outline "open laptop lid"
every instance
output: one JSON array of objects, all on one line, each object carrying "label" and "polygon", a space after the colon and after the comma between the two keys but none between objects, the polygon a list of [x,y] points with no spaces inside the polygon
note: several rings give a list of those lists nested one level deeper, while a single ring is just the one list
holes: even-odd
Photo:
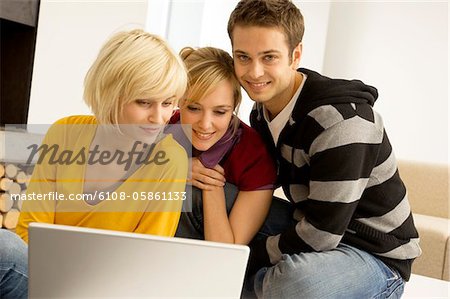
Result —
[{"label": "open laptop lid", "polygon": [[29,227],[29,298],[56,298],[116,297],[127,298],[133,297],[210,298],[222,297],[229,298],[240,298],[250,248],[246,246],[177,238],[172,238],[78,227],[39,223],[31,223]]}]

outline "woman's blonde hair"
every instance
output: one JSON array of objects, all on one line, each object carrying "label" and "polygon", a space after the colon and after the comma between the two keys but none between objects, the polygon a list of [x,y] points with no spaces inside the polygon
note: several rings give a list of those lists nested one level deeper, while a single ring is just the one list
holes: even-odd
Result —
[{"label": "woman's blonde hair", "polygon": [[184,95],[187,85],[187,77],[186,68],[180,58],[168,45],[164,40],[157,36],[138,29],[129,31],[119,32],[112,36],[101,49],[95,61],[87,73],[85,79],[84,99],[101,124],[117,124],[124,105],[138,99],[151,99],[175,96],[177,100]]},{"label": "woman's blonde hair", "polygon": [[188,73],[188,92],[185,105],[202,98],[214,90],[221,81],[227,80],[231,83],[233,90],[233,106],[234,114],[230,124],[233,128],[233,134],[236,132],[240,122],[237,116],[238,110],[242,99],[240,83],[236,77],[234,70],[234,66],[232,58],[226,51],[212,47],[206,47],[195,49],[191,47],[185,47],[179,52],[186,65]]}]

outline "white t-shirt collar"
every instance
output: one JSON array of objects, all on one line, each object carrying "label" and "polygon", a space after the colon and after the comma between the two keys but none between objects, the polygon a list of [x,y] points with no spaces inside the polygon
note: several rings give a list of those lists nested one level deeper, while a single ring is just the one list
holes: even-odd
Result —
[{"label": "white t-shirt collar", "polygon": [[306,74],[301,73],[303,77],[303,79],[300,85],[289,102],[283,109],[275,118],[270,121],[268,116],[268,112],[263,105],[263,114],[264,118],[267,123],[273,139],[276,146],[279,136],[282,130],[285,126],[291,115],[305,82],[307,78]]}]

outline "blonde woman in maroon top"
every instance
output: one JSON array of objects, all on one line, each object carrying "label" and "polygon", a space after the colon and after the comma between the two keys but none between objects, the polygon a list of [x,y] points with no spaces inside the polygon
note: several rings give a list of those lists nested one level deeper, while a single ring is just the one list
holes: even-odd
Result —
[{"label": "blonde woman in maroon top", "polygon": [[234,74],[233,60],[227,52],[216,48],[208,47],[196,49],[184,48],[180,53],[187,67],[189,80],[186,96],[179,103],[180,111],[172,117],[171,122],[191,125],[179,142],[187,146],[192,146],[192,177],[193,193],[192,212],[182,213],[176,236],[239,244],[248,244],[264,222],[271,203],[276,174],[274,163],[259,135],[252,129],[239,120],[236,115],[241,100],[240,85]]}]

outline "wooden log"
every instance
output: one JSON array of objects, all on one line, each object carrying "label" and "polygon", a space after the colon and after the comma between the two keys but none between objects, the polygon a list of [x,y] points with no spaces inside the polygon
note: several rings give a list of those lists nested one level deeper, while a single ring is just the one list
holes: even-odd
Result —
[{"label": "wooden log", "polygon": [[5,171],[4,166],[3,164],[0,164],[0,178],[4,176]]},{"label": "wooden log", "polygon": [[15,209],[12,209],[6,213],[3,214],[3,222],[2,220],[3,227],[7,228],[8,229],[12,229],[16,228],[18,221],[20,213],[19,211]]},{"label": "wooden log", "polygon": [[14,203],[14,201],[13,201],[8,193],[4,193],[0,194],[0,211],[3,212],[9,212],[12,207]]},{"label": "wooden log", "polygon": [[13,194],[21,194],[22,190],[21,186],[18,183],[14,182],[13,182],[10,187],[8,191],[8,193],[12,195]]},{"label": "wooden log", "polygon": [[18,172],[19,171],[17,166],[13,164],[7,164],[5,168],[5,176],[11,178],[15,178]]},{"label": "wooden log", "polygon": [[25,184],[28,178],[27,174],[23,171],[19,171],[16,176],[16,178],[15,178],[17,183],[21,184]]},{"label": "wooden log", "polygon": [[8,178],[4,177],[6,178],[1,178],[0,181],[0,190],[6,191],[9,190],[9,189],[13,182],[14,181],[9,178]]}]

